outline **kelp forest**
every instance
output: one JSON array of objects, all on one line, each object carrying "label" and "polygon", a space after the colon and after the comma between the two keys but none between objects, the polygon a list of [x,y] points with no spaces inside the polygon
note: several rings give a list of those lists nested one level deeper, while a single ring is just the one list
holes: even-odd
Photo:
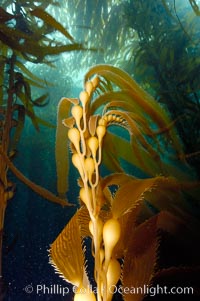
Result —
[{"label": "kelp forest", "polygon": [[200,296],[200,123],[200,0],[54,0],[48,1],[2,0],[0,6],[0,301],[42,300],[64,301],[106,301],[199,300]]}]

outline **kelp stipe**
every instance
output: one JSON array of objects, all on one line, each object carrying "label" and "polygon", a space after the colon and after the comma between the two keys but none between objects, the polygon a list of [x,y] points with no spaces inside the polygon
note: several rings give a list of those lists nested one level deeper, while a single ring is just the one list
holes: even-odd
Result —
[{"label": "kelp stipe", "polygon": [[[79,196],[81,206],[51,246],[50,251],[50,262],[65,280],[76,287],[74,301],[85,300],[111,301],[119,280],[122,284],[121,288],[124,300],[132,300],[131,287],[149,285],[156,272],[157,252],[160,241],[158,234],[158,229],[172,233],[176,233],[176,226],[182,224],[184,219],[189,219],[181,194],[181,185],[176,179],[169,176],[169,171],[160,154],[165,139],[170,140],[171,146],[177,153],[179,157],[184,157],[178,138],[167,115],[154,99],[144,92],[128,74],[117,68],[109,65],[101,65],[91,68],[85,76],[84,89],[80,94],[78,99],[63,98],[59,105],[58,115],[65,115],[62,128],[60,122],[60,116],[57,130],[56,151],[56,158],[60,160],[58,168],[58,186],[67,189],[67,185],[62,185],[62,181],[66,182],[67,168],[60,171],[62,158],[63,154],[62,148],[59,158],[59,149],[63,147],[62,132],[66,135],[64,145],[69,139],[72,162],[81,176],[78,182],[80,187]],[[87,274],[87,267],[84,242],[84,237],[92,237],[92,254],[94,258],[94,276],[96,287],[91,287],[90,280]],[[117,173],[121,170],[119,156],[140,168],[153,177],[141,179],[128,175],[124,172]],[[111,125],[123,127],[128,131],[130,139],[126,140],[108,131]],[[99,168],[103,163],[112,173],[103,179],[100,174]],[[145,205],[146,201],[155,208],[161,212],[154,215],[152,211]],[[115,142],[120,153],[109,155]],[[137,300],[143,300],[144,292],[137,296]],[[159,132],[163,134],[163,140],[158,139]],[[177,175],[187,178],[184,174],[178,171]],[[122,147],[129,145],[124,153]],[[164,172],[166,176],[155,176]],[[173,199],[177,203],[174,207]],[[61,174],[66,176],[61,179]],[[71,108],[71,116],[68,115]]]}]

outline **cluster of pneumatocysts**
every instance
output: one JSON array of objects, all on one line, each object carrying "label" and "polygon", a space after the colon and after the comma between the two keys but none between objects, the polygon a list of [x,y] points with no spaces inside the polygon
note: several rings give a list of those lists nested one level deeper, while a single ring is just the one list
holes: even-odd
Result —
[{"label": "cluster of pneumatocysts", "polygon": [[[109,301],[112,299],[113,289],[120,277],[121,273],[120,263],[113,256],[113,250],[120,238],[121,229],[119,221],[113,217],[104,222],[102,220],[99,215],[101,206],[98,198],[97,189],[99,181],[99,168],[102,158],[102,151],[103,139],[106,133],[107,126],[114,121],[118,122],[122,122],[121,117],[111,114],[105,114],[102,118],[98,117],[93,126],[90,125],[89,107],[93,93],[99,84],[99,78],[95,76],[95,78],[85,83],[85,90],[80,93],[79,98],[80,102],[73,105],[71,112],[75,122],[73,126],[68,131],[68,137],[72,144],[72,163],[78,170],[82,181],[82,185],[79,196],[81,200],[86,206],[90,216],[89,229],[91,233],[93,241],[93,250],[92,250],[95,261],[94,275],[97,286],[96,293],[98,301]],[[95,294],[83,287],[82,283],[73,297],[75,301],[95,301],[96,299]],[[92,131],[90,127],[94,129]]]}]

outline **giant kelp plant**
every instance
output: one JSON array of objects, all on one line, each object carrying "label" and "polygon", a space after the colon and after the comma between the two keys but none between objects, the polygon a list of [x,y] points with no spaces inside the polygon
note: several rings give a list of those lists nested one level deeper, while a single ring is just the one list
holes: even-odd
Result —
[{"label": "giant kelp plant", "polygon": [[[166,148],[168,144],[168,154],[184,161],[184,156],[181,145],[173,124],[166,113],[154,99],[150,96],[126,73],[118,68],[108,65],[98,65],[93,67],[86,73],[84,83],[84,90],[80,93],[79,98],[62,98],[59,104],[56,147],[57,166],[59,187],[61,193],[65,193],[68,188],[65,181],[69,171],[65,167],[69,161],[67,157],[66,147],[67,135],[70,143],[71,159],[80,176],[78,183],[80,187],[79,196],[81,207],[50,247],[50,261],[65,280],[73,285],[74,300],[110,301],[118,290],[125,300],[140,300],[144,298],[145,292],[135,293],[134,288],[151,285],[159,274],[176,274],[176,267],[162,270],[162,264],[158,262],[160,257],[159,250],[162,238],[160,230],[173,236],[184,232],[187,248],[193,238],[198,239],[198,234],[193,231],[199,224],[188,209],[189,205],[184,198],[183,191],[187,190],[187,194],[194,194],[191,189],[197,185],[187,174],[180,170],[171,167],[167,159]],[[129,175],[123,171],[122,159],[146,173],[146,178],[139,178],[134,175]],[[91,254],[88,259],[86,238],[91,237]],[[104,177],[100,176],[102,165],[112,172]],[[113,126],[121,127],[126,132],[113,131]],[[89,271],[92,267],[91,262],[93,256],[94,262],[94,270],[92,276]],[[184,273],[189,267],[184,269],[179,267],[177,271]],[[178,239],[182,240],[182,234]]]},{"label": "giant kelp plant", "polygon": [[[146,87],[152,95],[168,109],[172,119],[177,120],[176,127],[184,145],[184,150],[187,155],[187,160],[196,170],[199,175],[199,139],[200,135],[199,130],[199,81],[199,58],[200,54],[199,49],[199,24],[200,20],[199,15],[199,2],[191,0],[160,0],[156,1],[152,0],[137,0],[131,1],[121,0],[111,1],[103,0],[89,1],[87,0],[73,1],[65,4],[71,15],[70,22],[74,34],[81,39],[84,37],[101,45],[105,52],[95,55],[94,61],[102,63],[111,63],[124,69]],[[86,56],[82,57],[80,53],[78,58],[80,63],[81,57],[84,66]],[[88,61],[92,60],[90,55]]]},{"label": "giant kelp plant", "polygon": [[[49,14],[45,10],[50,4],[59,5],[54,1],[20,1],[2,1],[0,9],[0,276],[2,282],[2,266],[1,262],[2,258],[2,242],[4,222],[4,218],[7,202],[13,197],[15,190],[15,184],[10,181],[8,177],[8,171],[10,170],[21,180],[32,189],[47,199],[65,206],[68,205],[66,201],[56,196],[47,190],[35,184],[25,177],[14,165],[12,161],[17,152],[17,147],[25,122],[26,117],[30,118],[34,127],[38,131],[41,124],[46,126],[53,127],[53,125],[38,117],[35,113],[35,107],[45,107],[48,102],[48,94],[44,94],[34,99],[32,91],[34,87],[39,88],[44,88],[47,83],[44,79],[39,78],[30,71],[25,63],[37,63],[51,65],[49,57],[66,51],[79,50],[83,48],[80,44],[76,43],[68,31]],[[65,37],[66,41],[62,43],[54,38],[51,38],[50,34],[55,31],[59,32]]]}]

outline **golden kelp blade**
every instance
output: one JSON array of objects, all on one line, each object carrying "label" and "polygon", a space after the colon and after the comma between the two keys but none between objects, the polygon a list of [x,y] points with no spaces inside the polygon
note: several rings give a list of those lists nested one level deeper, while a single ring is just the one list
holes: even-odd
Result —
[{"label": "golden kelp blade", "polygon": [[103,157],[103,164],[112,172],[118,172],[123,171],[122,162],[127,162],[138,168],[142,171],[147,175],[152,176],[159,174],[166,175],[164,176],[172,175],[177,178],[181,180],[192,180],[191,172],[192,171],[188,169],[187,171],[183,170],[169,162],[164,162],[164,160],[161,161],[162,165],[160,166],[157,161],[153,160],[153,159],[143,148],[136,146],[136,153],[133,147],[133,140],[131,145],[128,141],[123,138],[116,135],[108,131],[104,138]]},{"label": "golden kelp blade", "polygon": [[78,213],[78,217],[80,228],[79,227],[81,238],[92,236],[91,235],[91,234],[89,230],[89,226],[90,218],[89,213],[86,207],[84,206],[83,206],[78,210],[77,215]]},{"label": "golden kelp blade", "polygon": [[[134,233],[127,240],[127,235],[121,239],[125,240],[124,241],[124,249],[127,250],[125,254],[124,263],[123,277],[122,282],[124,288],[130,288],[130,293],[123,295],[125,301],[139,301],[143,300],[145,294],[144,287],[150,286],[152,278],[155,274],[155,270],[157,263],[158,253],[157,255],[158,246],[159,248],[160,239],[158,234],[160,229],[173,235],[175,235],[178,228],[183,225],[181,220],[165,210],[156,215],[152,217],[138,226],[137,227],[133,224],[131,228],[131,223],[127,223],[127,227],[125,233],[129,232]],[[135,290],[139,287],[143,289]],[[129,219],[132,219],[131,214]]]},{"label": "golden kelp blade", "polygon": [[121,238],[118,242],[113,251],[113,257],[117,259],[122,258],[124,258],[125,251],[127,247],[127,228],[129,232],[132,233],[136,227],[136,224],[138,216],[141,210],[141,203],[137,203],[136,207],[135,207],[130,211],[129,211],[125,214],[119,218],[119,220],[121,228]]},{"label": "golden kelp blade", "polygon": [[127,242],[126,248],[128,248],[124,259],[123,280],[122,278],[123,288],[130,288],[130,293],[123,295],[125,301],[140,301],[144,298],[145,292],[143,291],[133,292],[132,290],[136,289],[140,287],[144,288],[145,286],[149,285],[153,275],[157,257],[158,240],[157,237],[157,218],[153,218],[144,223],[135,230],[131,229],[133,234]]},{"label": "golden kelp blade", "polygon": [[76,213],[51,246],[50,251],[50,262],[56,269],[61,276],[68,282],[79,287],[82,283],[84,274],[84,260],[82,247],[80,229],[79,225],[78,214]]},{"label": "golden kelp blade", "polygon": [[[116,67],[109,65],[96,65],[87,72],[85,76],[85,83],[91,76],[98,75],[103,78],[117,86],[122,92],[126,91],[128,97],[127,101],[135,105],[141,110],[140,114],[146,116],[155,122],[156,125],[160,128],[166,128],[170,124],[170,120],[167,114],[157,102],[147,93],[130,77],[128,73]],[[176,151],[180,151],[180,143],[178,138],[174,129],[170,129],[169,136],[171,138],[173,145]],[[114,98],[111,100],[115,100]]]},{"label": "golden kelp blade", "polygon": [[[120,182],[119,174],[115,174],[108,176],[102,180],[102,184],[104,189],[109,186],[116,185],[118,186],[118,188],[115,193],[116,194],[110,196],[111,209],[112,213],[115,218],[119,218],[123,215],[137,207],[143,200],[153,208],[158,211],[162,210],[166,210],[174,214],[182,220],[189,220],[193,223],[195,223],[195,218],[191,219],[191,217],[189,213],[190,205],[184,200],[183,195],[182,184],[174,178],[168,177],[158,177],[143,179],[136,179],[132,177],[127,175],[127,180],[125,183],[122,175],[122,182]],[[107,199],[109,196],[107,193]]]},{"label": "golden kelp blade", "polygon": [[57,174],[57,190],[59,195],[64,198],[66,193],[68,189],[68,183],[69,161],[69,153],[67,145],[67,135],[68,129],[62,124],[63,120],[69,116],[71,105],[71,103],[68,98],[62,98],[59,103],[58,105],[57,120],[56,139],[55,150],[56,164]]},{"label": "golden kelp blade", "polygon": [[154,177],[156,178],[142,179],[143,180],[137,179],[132,179],[126,183],[125,183],[119,187],[114,196],[111,206],[111,210],[114,218],[116,218],[116,219],[120,217],[124,214],[136,207],[144,198],[144,194],[158,184],[161,177]]}]

